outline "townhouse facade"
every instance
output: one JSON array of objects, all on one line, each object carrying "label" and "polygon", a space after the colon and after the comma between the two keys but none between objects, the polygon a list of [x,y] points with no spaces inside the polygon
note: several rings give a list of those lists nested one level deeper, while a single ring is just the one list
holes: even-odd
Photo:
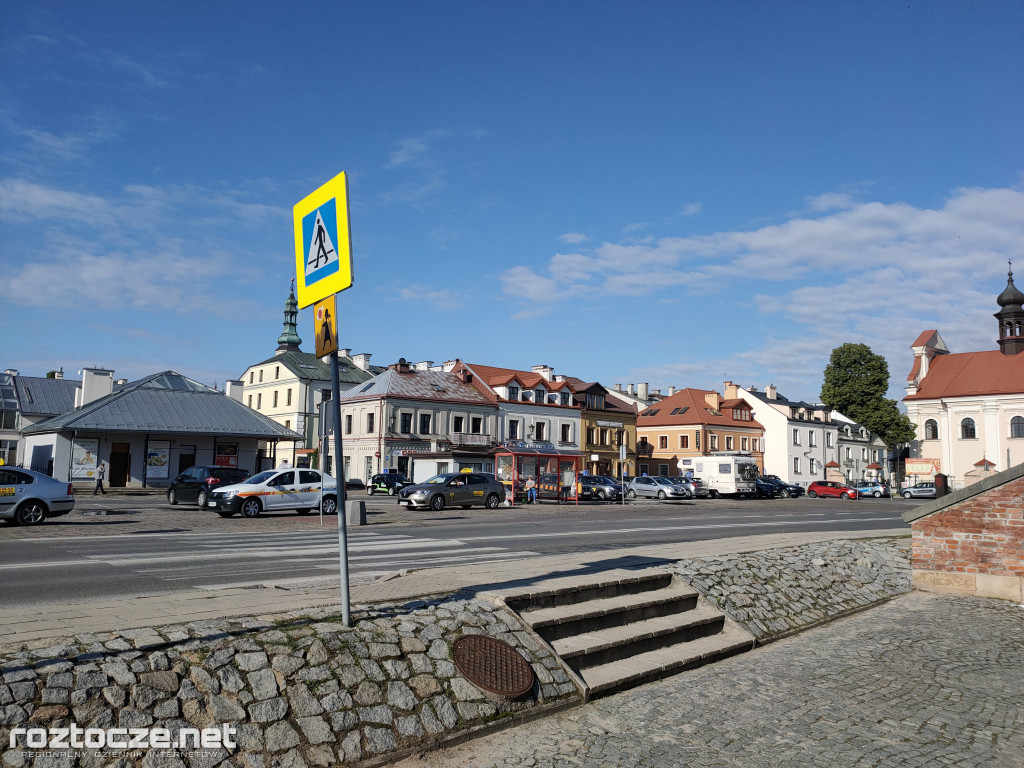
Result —
[{"label": "townhouse facade", "polygon": [[727,398],[714,391],[687,388],[674,393],[642,411],[637,418],[638,459],[637,474],[680,476],[684,474],[682,459],[725,453],[747,453],[755,458],[760,469],[764,471],[763,439],[765,430],[762,424],[753,417],[753,410],[747,402],[737,397]]},{"label": "townhouse facade", "polygon": [[[343,476],[368,481],[372,475],[388,471],[400,472],[418,483],[436,474],[466,470],[494,473],[494,450],[499,429],[497,405],[471,384],[468,373],[462,368],[448,372],[413,365],[401,360],[360,386],[342,393],[339,399],[342,427]],[[328,466],[332,466],[333,439],[325,439],[322,445]]]},{"label": "townhouse facade", "polygon": [[887,447],[879,436],[872,433],[864,426],[853,421],[835,410],[832,414],[837,426],[837,457],[833,462],[832,472],[827,473],[827,479],[842,482],[855,482],[859,480],[884,480],[887,476]]},{"label": "townhouse facade", "polygon": [[618,477],[635,474],[637,457],[636,450],[637,438],[636,425],[638,416],[636,406],[596,382],[589,383],[573,377],[566,377],[572,390],[575,400],[581,409],[581,449],[583,453],[583,468],[591,475]]},{"label": "townhouse facade", "polygon": [[831,409],[821,404],[811,404],[801,401],[791,401],[779,393],[774,385],[767,386],[763,392],[752,387],[747,390],[726,380],[724,388],[726,399],[742,399],[750,405],[753,417],[764,426],[763,449],[764,472],[805,487],[814,481],[826,479],[826,464],[838,461],[838,428]]},{"label": "townhouse facade", "polygon": [[996,472],[1024,463],[1024,294],[1013,283],[1012,267],[1008,272],[1007,284],[996,300],[1000,310],[996,312],[998,349],[986,351],[951,353],[937,330],[923,331],[911,346],[915,357],[907,381],[905,403],[908,417],[917,427],[917,437],[911,444],[905,470],[910,479],[927,480],[939,473],[946,475],[952,488],[962,488]]}]

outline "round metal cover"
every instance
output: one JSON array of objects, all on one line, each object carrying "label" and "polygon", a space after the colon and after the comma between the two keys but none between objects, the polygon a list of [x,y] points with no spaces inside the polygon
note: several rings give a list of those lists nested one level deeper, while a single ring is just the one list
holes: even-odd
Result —
[{"label": "round metal cover", "polygon": [[523,696],[532,690],[534,679],[534,673],[528,662],[511,646],[503,641],[484,635],[465,635],[455,642],[453,648],[454,662],[458,670],[472,683],[483,690],[501,696],[512,698]]}]

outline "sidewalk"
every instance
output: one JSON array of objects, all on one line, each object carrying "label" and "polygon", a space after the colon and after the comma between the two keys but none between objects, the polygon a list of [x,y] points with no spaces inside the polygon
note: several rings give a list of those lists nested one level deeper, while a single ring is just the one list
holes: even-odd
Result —
[{"label": "sidewalk", "polygon": [[[845,531],[770,534],[562,555],[419,570],[350,585],[351,612],[357,619],[360,604],[403,602],[430,595],[449,594],[463,590],[478,592],[524,585],[552,578],[627,567],[654,567],[667,561],[797,546],[813,542],[841,539],[892,538],[900,532],[887,529],[870,531]],[[227,589],[217,592],[197,590],[117,600],[78,603],[64,607],[49,607],[43,612],[31,608],[0,609],[0,650],[23,645],[36,649],[51,644],[52,639],[88,633],[177,624],[193,621],[251,615],[269,615],[323,606],[337,605],[340,613],[341,585],[331,588],[301,588]]]}]

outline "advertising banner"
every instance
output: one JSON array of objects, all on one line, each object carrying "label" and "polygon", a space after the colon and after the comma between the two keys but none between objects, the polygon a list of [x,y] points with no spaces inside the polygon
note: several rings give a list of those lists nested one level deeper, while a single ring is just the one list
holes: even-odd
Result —
[{"label": "advertising banner", "polygon": [[909,458],[905,460],[905,473],[908,475],[933,475],[940,472],[941,463],[940,459],[922,458]]},{"label": "advertising banner", "polygon": [[73,440],[72,453],[72,461],[71,476],[72,480],[79,479],[94,479],[98,466],[98,439],[77,439]]},{"label": "advertising banner", "polygon": [[147,457],[147,479],[151,480],[168,479],[170,445],[170,441],[151,441],[148,446]]},{"label": "advertising banner", "polygon": [[237,444],[218,444],[214,462],[217,466],[235,468],[237,467]]}]

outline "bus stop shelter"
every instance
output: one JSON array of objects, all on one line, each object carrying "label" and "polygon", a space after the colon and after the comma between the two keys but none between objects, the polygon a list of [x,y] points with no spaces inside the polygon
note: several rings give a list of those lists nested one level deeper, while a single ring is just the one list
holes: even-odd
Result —
[{"label": "bus stop shelter", "polygon": [[506,497],[513,504],[525,498],[525,484],[528,478],[533,478],[540,493],[549,497],[553,494],[560,500],[578,502],[579,492],[578,474],[582,454],[574,451],[562,451],[549,444],[504,444],[494,450],[496,478],[506,486]]}]

